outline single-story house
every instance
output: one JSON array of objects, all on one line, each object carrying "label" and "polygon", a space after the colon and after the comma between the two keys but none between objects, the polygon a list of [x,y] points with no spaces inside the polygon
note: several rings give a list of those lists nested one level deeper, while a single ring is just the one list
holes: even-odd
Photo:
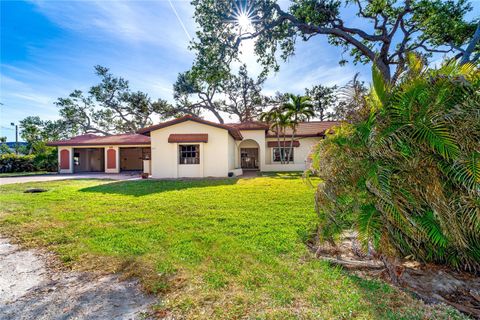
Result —
[{"label": "single-story house", "polygon": [[338,123],[333,121],[316,121],[299,123],[295,137],[289,164],[281,164],[280,154],[290,147],[291,131],[287,130],[284,142],[282,137],[279,148],[275,133],[271,131],[266,123],[254,121],[241,123],[221,124],[205,120],[192,116],[186,116],[141,129],[137,133],[102,136],[86,134],[66,140],[49,142],[48,145],[58,147],[59,173],[96,172],[117,173],[123,171],[143,171],[151,174],[153,178],[212,177],[225,177],[229,175],[241,175],[244,170],[277,171],[303,171],[309,166],[309,155],[313,146],[325,137],[325,131]]}]

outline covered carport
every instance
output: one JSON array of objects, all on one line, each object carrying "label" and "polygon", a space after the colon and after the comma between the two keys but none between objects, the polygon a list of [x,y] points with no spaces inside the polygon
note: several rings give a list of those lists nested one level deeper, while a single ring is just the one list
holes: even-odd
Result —
[{"label": "covered carport", "polygon": [[47,146],[54,146],[58,147],[58,164],[60,173],[75,173],[94,172],[117,173],[124,171],[143,171],[143,166],[144,160],[150,160],[150,137],[142,134],[123,134],[104,136],[99,136],[91,134],[86,134],[65,140],[48,142]]},{"label": "covered carport", "polygon": [[142,147],[119,147],[120,159],[120,171],[143,171],[143,160],[147,160],[150,159],[150,148]]},{"label": "covered carport", "polygon": [[73,148],[73,173],[88,172],[103,172],[105,169],[105,157],[104,148]]}]

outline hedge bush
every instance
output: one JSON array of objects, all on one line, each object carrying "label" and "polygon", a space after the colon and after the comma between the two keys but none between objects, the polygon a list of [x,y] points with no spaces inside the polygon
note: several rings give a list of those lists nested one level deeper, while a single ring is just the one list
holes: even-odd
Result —
[{"label": "hedge bush", "polygon": [[49,171],[53,172],[57,171],[57,155],[56,150],[48,152],[32,155],[18,155],[13,153],[0,155],[0,173],[26,172],[43,171]]}]

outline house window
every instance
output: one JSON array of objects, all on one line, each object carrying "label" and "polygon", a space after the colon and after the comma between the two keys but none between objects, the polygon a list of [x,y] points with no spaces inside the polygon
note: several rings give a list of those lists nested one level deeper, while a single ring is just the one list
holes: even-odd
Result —
[{"label": "house window", "polygon": [[199,164],[200,162],[200,150],[199,145],[180,145],[179,148],[179,164]]},{"label": "house window", "polygon": [[286,162],[287,158],[287,156],[291,150],[291,153],[288,160],[289,162],[293,162],[294,160],[294,154],[293,149],[281,147],[281,148],[275,147],[277,148],[273,148],[273,161],[276,162],[281,162],[281,154]]}]

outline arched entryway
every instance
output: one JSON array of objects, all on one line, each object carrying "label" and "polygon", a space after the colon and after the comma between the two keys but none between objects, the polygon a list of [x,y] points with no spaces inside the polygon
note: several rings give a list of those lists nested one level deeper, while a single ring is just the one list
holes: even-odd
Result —
[{"label": "arched entryway", "polygon": [[254,140],[249,139],[242,141],[239,145],[239,152],[240,160],[239,158],[240,167],[244,170],[259,170],[260,166],[260,149],[258,143]]}]

